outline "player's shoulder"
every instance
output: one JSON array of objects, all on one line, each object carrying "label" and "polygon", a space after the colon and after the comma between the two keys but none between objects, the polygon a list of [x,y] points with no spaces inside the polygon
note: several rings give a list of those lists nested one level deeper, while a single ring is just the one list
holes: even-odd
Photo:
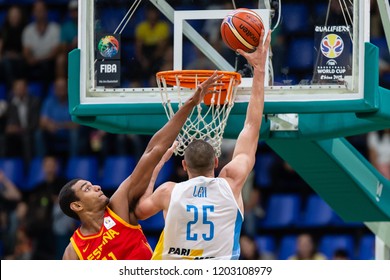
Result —
[{"label": "player's shoulder", "polygon": [[241,167],[231,162],[223,168],[219,174],[218,177],[224,179],[232,190],[234,194],[239,194],[241,191],[244,185],[244,183],[248,175],[248,174],[242,171]]},{"label": "player's shoulder", "polygon": [[171,193],[173,189],[173,188],[176,184],[176,182],[168,181],[164,183],[157,187],[157,190],[156,188],[155,192],[162,193]]},{"label": "player's shoulder", "polygon": [[235,180],[240,178],[241,177],[245,177],[245,174],[242,174],[241,170],[242,168],[242,164],[240,161],[236,160],[232,160],[222,168],[220,172],[218,177],[223,178],[229,180]]},{"label": "player's shoulder", "polygon": [[234,186],[234,182],[236,182],[232,178],[226,175],[226,173],[224,174],[219,174],[219,176],[215,178],[218,179],[221,183],[219,184],[226,183],[224,184],[230,187]]},{"label": "player's shoulder", "polygon": [[71,243],[69,243],[64,252],[63,259],[64,260],[79,260],[79,259],[76,252]]},{"label": "player's shoulder", "polygon": [[174,186],[176,185],[175,182],[168,181],[159,186],[153,193],[152,197],[152,201],[162,209],[166,210],[168,208]]}]

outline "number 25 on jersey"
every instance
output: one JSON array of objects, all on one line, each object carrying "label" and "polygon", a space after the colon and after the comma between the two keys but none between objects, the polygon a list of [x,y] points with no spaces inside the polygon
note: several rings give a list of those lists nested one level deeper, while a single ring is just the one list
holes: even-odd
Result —
[{"label": "number 25 on jersey", "polygon": [[[212,205],[203,205],[201,206],[201,210],[199,211],[198,207],[199,206],[191,205],[187,205],[187,209],[186,207],[187,212],[192,212],[193,214],[193,219],[187,223],[186,238],[188,240],[193,241],[197,241],[200,234],[192,231],[192,227],[199,222],[203,223],[202,224],[199,228],[204,229],[204,233],[201,234],[201,238],[206,241],[209,241],[213,239],[214,235],[214,226],[213,222],[209,221],[208,218],[208,213],[214,212],[214,206]],[[201,213],[202,213],[202,219],[203,220],[199,221],[199,212]]]}]

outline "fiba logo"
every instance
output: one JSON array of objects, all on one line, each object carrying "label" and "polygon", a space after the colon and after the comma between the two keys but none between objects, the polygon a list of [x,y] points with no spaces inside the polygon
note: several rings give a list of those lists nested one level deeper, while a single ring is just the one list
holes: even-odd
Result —
[{"label": "fiba logo", "polygon": [[111,58],[118,54],[119,50],[119,43],[117,39],[114,36],[108,35],[101,38],[98,44],[98,50],[101,55],[102,56],[106,58]]},{"label": "fiba logo", "polygon": [[330,66],[334,66],[337,65],[337,61],[333,59],[331,59],[327,61],[326,64],[326,65]]},{"label": "fiba logo", "polygon": [[324,56],[331,59],[336,58],[341,55],[344,49],[344,43],[342,39],[339,35],[333,34],[328,34],[322,39],[321,44],[321,51]]}]

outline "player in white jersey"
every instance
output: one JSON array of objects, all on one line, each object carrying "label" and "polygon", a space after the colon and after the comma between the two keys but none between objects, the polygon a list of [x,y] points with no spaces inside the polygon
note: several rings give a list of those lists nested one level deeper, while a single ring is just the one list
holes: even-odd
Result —
[{"label": "player in white jersey", "polygon": [[[264,94],[265,64],[270,42],[270,33],[269,31],[264,42],[264,31],[261,35],[260,44],[254,53],[246,53],[241,50],[237,50],[253,67],[253,80],[251,96],[248,105],[244,126],[237,139],[231,161],[223,167],[216,179],[214,170],[218,165],[218,160],[211,145],[202,140],[196,140],[189,144],[185,151],[182,163],[184,170],[188,173],[189,180],[181,183],[169,182],[164,183],[153,192],[154,181],[152,180],[146,193],[140,200],[135,213],[139,219],[146,219],[163,209],[165,220],[165,226],[155,250],[152,259],[238,259],[240,251],[239,238],[243,216],[243,204],[241,191],[247,178],[254,166],[264,105]],[[156,178],[164,162],[172,153],[173,147],[156,168],[152,178]]]},{"label": "player in white jersey", "polygon": [[231,258],[238,259],[239,255],[239,235],[243,218],[243,214],[240,209],[235,199],[232,191],[226,180],[222,178],[214,178],[199,176],[175,185],[171,194],[170,204],[165,219],[165,226],[164,233],[156,250],[153,258],[175,259],[208,258],[231,259]]}]

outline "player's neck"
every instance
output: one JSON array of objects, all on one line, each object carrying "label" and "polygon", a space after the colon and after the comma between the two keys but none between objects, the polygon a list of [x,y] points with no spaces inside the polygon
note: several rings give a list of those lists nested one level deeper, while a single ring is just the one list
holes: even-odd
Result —
[{"label": "player's neck", "polygon": [[188,172],[188,178],[191,179],[197,177],[204,176],[202,177],[214,178],[215,176],[214,170],[212,171],[201,173],[193,172],[195,173]]},{"label": "player's neck", "polygon": [[82,220],[83,221],[80,230],[83,235],[87,235],[94,234],[98,233],[100,231],[103,224],[104,216],[104,210],[103,213],[94,213],[90,212],[85,214]]}]

